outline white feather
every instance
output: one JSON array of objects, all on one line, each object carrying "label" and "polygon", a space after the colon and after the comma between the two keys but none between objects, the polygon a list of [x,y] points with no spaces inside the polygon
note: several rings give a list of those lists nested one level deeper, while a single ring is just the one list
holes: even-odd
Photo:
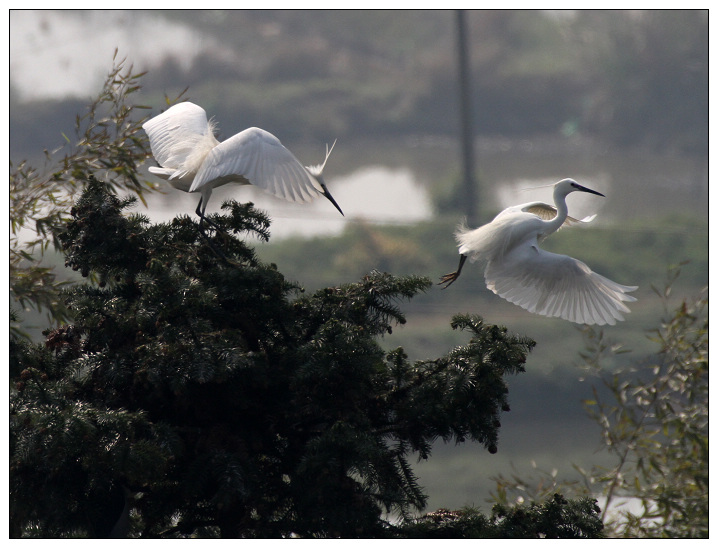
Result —
[{"label": "white feather", "polygon": [[207,155],[219,142],[214,136],[214,123],[207,120],[204,109],[191,103],[185,102],[174,106],[142,125],[149,138],[153,155],[161,168],[151,167],[150,172],[169,181],[176,188],[188,192],[195,175]]},{"label": "white feather", "polygon": [[201,216],[203,216],[213,189],[219,186],[230,183],[245,185],[250,184],[287,201],[302,203],[309,202],[321,194],[326,197],[341,211],[324,184],[321,176],[330,152],[322,165],[305,168],[289,150],[271,133],[256,127],[247,129],[220,143],[214,136],[215,124],[207,119],[204,109],[189,102],[184,102],[176,105],[145,123],[143,127],[149,138],[151,150],[160,167],[149,167],[150,173],[167,180],[176,188],[183,191],[201,193]]},{"label": "white feather", "polygon": [[271,194],[292,202],[306,203],[321,194],[321,187],[296,158],[273,134],[259,128],[254,127],[246,129],[214,147],[204,160],[194,179],[190,192],[201,191],[208,186],[213,188],[230,182],[242,184],[253,184]]},{"label": "white feather", "polygon": [[486,262],[484,274],[487,287],[497,295],[533,313],[584,324],[611,325],[624,318],[623,313],[631,312],[623,303],[637,300],[626,294],[638,288],[616,283],[594,272],[584,263],[574,258],[545,251],[538,247],[543,239],[563,226],[589,222],[596,216],[587,217],[581,220],[568,217],[565,197],[576,190],[603,195],[579,185],[571,179],[565,179],[554,185],[555,207],[537,201],[508,208],[497,215],[493,221],[474,230],[461,225],[456,233],[461,260],[457,271],[442,277],[440,284],[451,285],[459,276],[466,257],[472,262],[479,260]]},{"label": "white feather", "polygon": [[637,300],[625,294],[638,288],[634,286],[620,285],[594,272],[584,263],[569,256],[552,253],[538,248],[538,241],[526,241],[514,247],[499,260],[488,260],[484,274],[487,287],[496,294],[530,312],[551,317],[558,317],[581,324],[613,325],[624,318],[622,313],[631,312],[623,303]]}]

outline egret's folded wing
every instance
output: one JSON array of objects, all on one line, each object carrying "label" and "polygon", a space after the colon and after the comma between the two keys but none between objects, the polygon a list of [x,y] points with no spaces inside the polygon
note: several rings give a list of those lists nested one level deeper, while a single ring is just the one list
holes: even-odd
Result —
[{"label": "egret's folded wing", "polygon": [[576,219],[568,215],[563,226],[571,226],[578,223],[590,223],[595,219],[597,215],[593,214],[594,215],[587,216],[581,219]]},{"label": "egret's folded wing", "polygon": [[225,182],[245,180],[269,193],[289,201],[303,203],[312,200],[321,193],[321,187],[289,150],[285,148],[275,136],[258,128],[249,128],[219,144],[208,154],[196,175],[191,188],[192,193],[199,190],[208,183],[216,186]]},{"label": "egret's folded wing", "polygon": [[638,287],[618,284],[594,272],[584,263],[568,256],[550,253],[528,243],[507,252],[501,261],[489,261],[485,271],[487,287],[501,297],[533,313],[553,317],[559,317],[569,321],[583,324],[612,325],[618,320],[624,320],[622,313],[631,312],[623,303],[637,300],[626,293],[633,291]]},{"label": "egret's folded wing", "polygon": [[170,168],[165,168],[152,166],[148,168],[150,173],[158,177],[166,180],[171,178],[171,177],[177,170]]},{"label": "egret's folded wing", "polygon": [[[500,216],[511,213],[521,212],[525,212],[533,214],[544,220],[549,221],[556,217],[557,211],[555,207],[542,202],[530,202],[528,203],[512,206],[502,211],[499,215]],[[575,224],[591,222],[597,215],[592,215],[579,220],[568,215],[562,226],[571,226]]]},{"label": "egret's folded wing", "polygon": [[154,158],[162,167],[177,169],[181,168],[190,155],[211,130],[211,126],[208,122],[205,110],[197,105],[189,102],[184,102],[173,106],[166,111],[146,122],[142,127],[149,137],[150,145]]},{"label": "egret's folded wing", "polygon": [[548,204],[541,202],[532,202],[519,207],[521,211],[532,213],[538,216],[544,220],[551,220],[555,217],[557,212],[556,208]]}]

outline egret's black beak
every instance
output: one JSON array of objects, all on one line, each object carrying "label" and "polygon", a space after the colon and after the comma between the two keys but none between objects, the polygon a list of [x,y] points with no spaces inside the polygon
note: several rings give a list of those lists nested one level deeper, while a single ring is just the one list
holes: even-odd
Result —
[{"label": "egret's black beak", "polygon": [[590,193],[601,196],[601,197],[605,197],[605,195],[601,194],[601,193],[575,183],[574,183],[570,186],[572,186],[577,190]]},{"label": "egret's black beak", "polygon": [[325,184],[321,183],[320,183],[322,187],[324,196],[333,204],[340,213],[344,216],[344,214],[342,210],[333,197],[330,193]]}]

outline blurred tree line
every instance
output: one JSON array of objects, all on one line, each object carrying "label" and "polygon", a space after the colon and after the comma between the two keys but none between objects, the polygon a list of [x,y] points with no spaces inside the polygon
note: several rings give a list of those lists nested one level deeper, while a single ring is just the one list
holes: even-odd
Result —
[{"label": "blurred tree line", "polygon": [[[197,223],[185,214],[158,226],[126,209],[153,187],[137,178],[137,165],[147,157],[147,142],[130,115],[137,107],[129,103],[142,76],[118,61],[86,114],[76,118],[76,142],[50,173],[41,174],[30,165],[11,166],[11,295],[15,302],[46,310],[59,327],[45,331],[42,343],[33,343],[17,329],[18,313],[10,309],[10,537],[162,537],[413,537],[412,512],[426,508],[426,497],[408,462],[410,454],[428,458],[437,439],[476,442],[496,454],[501,414],[510,411],[505,376],[520,373],[535,342],[469,315],[455,315],[451,327],[470,333],[469,342],[436,359],[411,362],[401,348],[384,352],[376,340],[407,321],[397,304],[431,288],[428,278],[371,272],[356,283],[324,288],[309,296],[270,264],[261,263],[239,233],[269,239],[269,218],[250,204],[224,203],[225,215],[213,215],[213,246],[203,239]],[[497,506],[490,518],[472,513],[469,529],[452,535],[600,537],[602,527],[594,501],[556,499],[525,512]],[[52,246],[64,253],[66,267],[78,272],[84,281],[61,284],[33,255]],[[24,242],[18,235],[22,229],[35,229],[36,239]],[[533,524],[544,511],[560,518]],[[391,512],[402,518],[397,526],[386,519]],[[131,191],[132,197],[118,198],[117,190]]]},{"label": "blurred tree line", "polygon": [[[323,142],[331,139],[425,133],[455,136],[458,128],[457,79],[454,18],[451,11],[294,10],[188,11],[158,12],[211,36],[235,53],[230,56],[204,54],[187,70],[171,58],[152,70],[142,84],[147,104],[157,104],[164,94],[175,95],[189,85],[193,97],[220,119],[241,127],[259,125],[292,140],[310,138]],[[566,11],[479,10],[467,12],[476,132],[483,136],[591,136],[620,147],[649,147],[657,151],[702,155],[707,153],[708,57],[708,16],[706,10],[588,10]],[[66,109],[61,103],[42,106],[42,122],[33,114],[39,107],[12,101],[11,129],[18,138],[12,145],[20,154],[23,141],[34,130],[32,144],[51,127],[53,135],[40,141],[54,144],[58,126],[48,121]]]},{"label": "blurred tree line", "polygon": [[[471,341],[436,359],[411,363],[401,349],[382,351],[375,339],[406,319],[397,305],[431,286],[426,278],[373,273],[352,284],[321,289],[308,296],[269,264],[262,263],[236,233],[249,232],[268,238],[268,218],[250,205],[224,204],[228,214],[212,216],[222,229],[213,239],[232,260],[223,263],[199,236],[195,223],[184,214],[165,224],[150,225],[144,216],[124,213],[133,199],[118,199],[114,192],[121,189],[141,197],[153,187],[137,178],[137,167],[149,155],[129,98],[139,90],[138,74],[120,64],[111,71],[100,96],[76,122],[77,140],[55,169],[43,175],[27,164],[11,167],[11,292],[16,300],[49,310],[60,326],[47,331],[43,344],[32,343],[13,330],[18,315],[11,311],[10,491],[12,536],[274,536],[595,537],[604,534],[597,507],[590,497],[567,500],[558,492],[527,505],[498,504],[487,517],[472,509],[439,512],[412,520],[410,512],[424,508],[426,499],[405,459],[412,451],[427,459],[436,440],[475,441],[496,453],[500,414],[509,410],[505,377],[520,372],[533,342],[471,316],[455,316],[451,327],[469,332]],[[635,386],[638,406],[648,397],[655,417],[684,441],[639,469],[640,479],[655,489],[659,509],[649,506],[649,519],[663,519],[674,536],[703,536],[705,437],[706,324],[697,311],[685,306],[658,335],[671,352],[658,380]],[[67,265],[87,279],[64,288],[35,262],[33,251],[53,245],[64,252]],[[675,414],[662,398],[679,372],[689,381],[674,392],[691,420]],[[398,528],[384,520],[381,513],[393,511],[406,518]],[[18,231],[34,228],[38,239],[22,242]],[[664,488],[663,476],[682,483],[680,492]],[[597,401],[598,417],[608,417],[614,410]],[[617,393],[623,399],[624,380],[614,376]],[[654,533],[641,523],[632,529],[641,534]],[[646,448],[661,448],[649,438]]]}]

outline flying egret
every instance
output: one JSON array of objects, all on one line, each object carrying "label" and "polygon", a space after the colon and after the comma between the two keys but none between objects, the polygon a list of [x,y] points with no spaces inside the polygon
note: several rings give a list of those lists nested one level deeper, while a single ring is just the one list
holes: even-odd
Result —
[{"label": "flying egret", "polygon": [[617,320],[624,320],[622,313],[631,312],[623,303],[637,300],[628,294],[638,286],[627,286],[616,283],[594,272],[584,263],[571,257],[548,252],[539,248],[539,242],[563,226],[592,220],[594,216],[578,220],[567,216],[566,196],[571,192],[580,191],[605,196],[600,193],[582,186],[571,179],[564,179],[554,185],[553,196],[556,208],[538,201],[508,208],[500,213],[489,223],[474,230],[461,226],[455,235],[459,244],[460,261],[457,271],[440,277],[439,285],[447,287],[458,279],[467,256],[472,262],[483,259],[486,263],[484,275],[487,287],[497,295],[533,313],[563,319],[581,324],[614,325]]},{"label": "flying egret", "polygon": [[185,192],[199,192],[201,196],[196,211],[200,218],[200,229],[204,220],[207,204],[214,188],[230,183],[246,185],[252,184],[271,194],[291,202],[305,203],[322,194],[344,215],[324,183],[323,171],[332,149],[327,148],[324,163],[314,166],[303,166],[289,150],[271,133],[256,127],[249,128],[220,143],[214,136],[215,124],[213,120],[208,120],[204,109],[190,102],[183,102],[174,106],[143,124],[143,128],[149,138],[152,154],[161,167],[149,167],[150,173],[166,180],[174,187]]}]

